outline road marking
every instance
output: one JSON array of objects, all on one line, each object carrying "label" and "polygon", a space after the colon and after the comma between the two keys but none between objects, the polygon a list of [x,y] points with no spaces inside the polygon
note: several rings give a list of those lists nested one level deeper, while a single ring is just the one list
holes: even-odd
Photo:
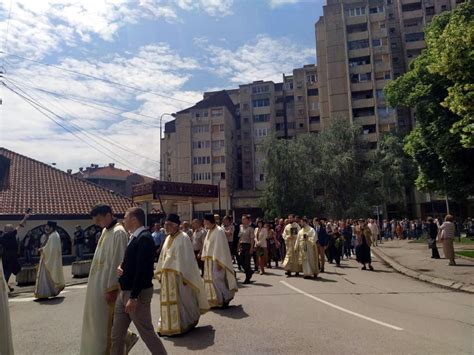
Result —
[{"label": "road marking", "polygon": [[[7,301],[10,303],[14,303],[29,302],[36,300],[38,298],[32,297],[23,297],[21,298],[11,298]],[[60,295],[67,293],[69,293],[70,292],[65,290],[61,292]]]},{"label": "road marking", "polygon": [[390,328],[399,331],[403,331],[403,328],[398,327],[378,320],[371,318],[344,308],[336,305],[324,300],[314,296],[306,292],[295,287],[284,281],[280,281],[281,283],[297,292],[328,306],[341,311],[371,322]]}]

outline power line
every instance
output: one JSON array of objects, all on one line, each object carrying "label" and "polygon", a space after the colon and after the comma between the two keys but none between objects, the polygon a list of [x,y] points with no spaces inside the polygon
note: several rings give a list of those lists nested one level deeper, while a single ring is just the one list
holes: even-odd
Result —
[{"label": "power line", "polygon": [[[111,140],[106,137],[99,135],[76,124],[69,122],[63,118],[61,116],[57,115],[60,119],[65,120],[69,124],[74,127],[79,131],[83,131],[87,132],[91,135],[98,138],[106,141],[110,144],[115,146],[123,151],[137,156],[157,164],[160,164],[160,162],[156,160],[150,158],[146,156],[131,150],[130,149],[115,142]],[[65,113],[73,118],[75,116],[72,114],[59,103],[53,106],[55,106],[60,109]],[[5,78],[7,80],[11,82],[16,88],[20,90],[26,95],[28,95],[26,92],[16,85],[9,79]],[[38,99],[34,98],[30,93],[29,97],[38,101]],[[48,110],[48,108],[43,105],[44,108]],[[56,115],[54,112],[50,111],[51,113]]]},{"label": "power line", "polygon": [[[40,88],[27,85],[21,82],[16,79],[8,78],[11,82],[19,84],[23,86],[32,90],[39,91],[54,96],[63,98],[70,101],[76,102],[88,107],[107,113],[114,115],[121,118],[138,122],[150,127],[156,128],[160,129],[160,125],[155,125],[136,119],[129,117],[123,116],[120,114],[126,113],[148,118],[156,120],[158,118],[152,116],[138,113],[134,112],[129,112],[123,108],[108,105],[91,100],[87,101],[83,98],[73,96],[59,93]],[[100,108],[100,107],[104,107],[112,109],[119,111],[123,111],[120,113],[111,111]],[[35,85],[30,79],[24,78],[29,82]]]},{"label": "power line", "polygon": [[[56,120],[48,114],[42,111],[44,110],[61,119],[64,121],[68,121],[63,118],[47,108],[26,96],[21,94],[7,85],[6,83],[2,82],[5,87],[17,95],[38,111],[47,118],[80,140],[93,149],[113,160],[118,162],[122,164],[123,166],[128,167],[132,166],[134,170],[141,171],[147,175],[156,175],[149,172],[147,172],[125,160],[119,159],[116,157],[108,154],[96,147],[69,128]],[[102,147],[113,154],[115,153],[99,142],[91,138],[96,144]],[[76,130],[81,131],[76,128]]]},{"label": "power line", "polygon": [[154,95],[156,96],[173,100],[188,104],[194,105],[195,103],[190,102],[162,94],[152,91],[146,90],[133,86],[121,83],[111,80],[84,73],[70,69],[64,68],[53,64],[45,63],[32,59],[21,56],[20,55],[7,53],[1,50],[0,52],[7,56],[11,56],[16,57],[21,59],[39,64],[45,66],[50,67],[77,75],[79,75],[108,83],[109,84],[119,86],[140,92]]}]

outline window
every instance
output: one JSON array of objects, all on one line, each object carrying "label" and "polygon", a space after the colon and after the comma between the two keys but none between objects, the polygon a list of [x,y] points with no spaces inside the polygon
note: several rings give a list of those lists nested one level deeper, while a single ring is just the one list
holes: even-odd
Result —
[{"label": "window", "polygon": [[290,129],[295,129],[296,125],[295,126],[295,122],[288,122],[287,124],[287,128]]},{"label": "window", "polygon": [[363,56],[365,57],[360,57],[350,58],[349,61],[349,66],[352,67],[357,66],[370,64],[370,56]]},{"label": "window", "polygon": [[378,108],[377,106],[378,113],[380,118],[386,118],[391,115],[391,114],[395,112],[395,110],[389,107],[383,106],[379,106]]},{"label": "window", "polygon": [[249,105],[245,103],[243,105],[243,111],[249,110]]},{"label": "window", "polygon": [[402,12],[407,12],[412,11],[421,10],[421,1],[416,3],[411,3],[402,5]]},{"label": "window", "polygon": [[372,46],[374,47],[378,47],[382,46],[382,40],[380,39],[372,39]]},{"label": "window", "polygon": [[369,72],[370,73],[352,74],[351,75],[351,82],[353,83],[366,82],[371,80],[371,73]]},{"label": "window", "polygon": [[192,144],[192,148],[195,149],[209,148],[210,144],[210,141],[193,141]]},{"label": "window", "polygon": [[350,41],[349,40],[348,45],[349,50],[351,50],[367,48],[369,47],[369,41],[366,39],[362,40]]},{"label": "window", "polygon": [[391,42],[391,48],[393,49],[397,48],[397,43],[395,42]]},{"label": "window", "polygon": [[426,7],[425,9],[426,15],[433,15],[435,14],[435,10],[434,6],[429,6],[431,7]]},{"label": "window", "polygon": [[275,103],[283,103],[284,101],[284,97],[282,96],[278,96],[275,101]]},{"label": "window", "polygon": [[311,105],[311,110],[319,110],[319,102],[312,102]]},{"label": "window", "polygon": [[257,86],[252,88],[252,92],[253,94],[264,93],[269,91],[269,85],[264,85],[260,86]]},{"label": "window", "polygon": [[310,96],[318,96],[319,92],[318,89],[308,89],[307,91],[307,95]]},{"label": "window", "polygon": [[303,101],[303,96],[297,96],[297,101],[299,102]]},{"label": "window", "polygon": [[415,33],[410,33],[405,35],[405,42],[411,42],[420,41],[424,40],[424,33],[422,32],[417,32]]},{"label": "window", "polygon": [[255,136],[258,137],[264,137],[270,134],[270,128],[259,128],[255,130]]},{"label": "window", "polygon": [[225,180],[226,179],[225,174],[225,172],[221,172],[220,175],[221,180]]},{"label": "window", "polygon": [[376,97],[379,98],[384,98],[383,90],[381,89],[377,89],[376,92]]},{"label": "window", "polygon": [[312,73],[313,74],[308,74],[306,78],[307,78],[307,82],[310,83],[316,83],[317,81],[317,75]]},{"label": "window", "polygon": [[363,23],[363,24],[350,25],[346,26],[347,33],[349,34],[363,32],[367,31],[367,23]]},{"label": "window", "polygon": [[353,17],[358,16],[365,15],[366,11],[365,7],[357,7],[349,9],[349,17]]},{"label": "window", "polygon": [[197,126],[193,126],[193,133],[200,133],[209,132],[209,126],[207,125],[195,125]]},{"label": "window", "polygon": [[211,109],[211,117],[215,117],[222,116],[223,114],[223,109],[221,108],[217,109]]},{"label": "window", "polygon": [[259,122],[268,122],[270,119],[270,114],[259,114],[254,116],[254,122],[258,123]]},{"label": "window", "polygon": [[278,109],[280,110],[276,110],[276,116],[280,117],[284,116],[284,110]]},{"label": "window", "polygon": [[212,142],[212,150],[218,150],[225,147],[225,141],[223,140],[215,140],[213,141]]},{"label": "window", "polygon": [[224,124],[220,124],[219,127],[220,132],[224,132],[225,126],[224,128]]},{"label": "window", "polygon": [[309,121],[310,119],[310,123],[320,123],[320,116],[310,116]]},{"label": "window", "polygon": [[261,99],[253,100],[253,106],[254,108],[261,107],[265,107],[269,106],[269,98],[263,98],[265,99]]},{"label": "window", "polygon": [[384,11],[384,9],[383,5],[379,5],[379,6],[369,8],[369,12],[370,14],[383,13]]},{"label": "window", "polygon": [[375,73],[375,79],[378,80],[387,80],[391,79],[391,75],[390,71],[385,71],[383,72],[379,72]]},{"label": "window", "polygon": [[285,86],[285,90],[293,90],[293,81],[289,81],[287,82],[286,82],[284,86]]},{"label": "window", "polygon": [[244,123],[248,123],[249,122],[249,118],[248,117],[244,117],[243,120]]},{"label": "window", "polygon": [[264,174],[261,174],[259,175],[260,181],[264,181]]}]

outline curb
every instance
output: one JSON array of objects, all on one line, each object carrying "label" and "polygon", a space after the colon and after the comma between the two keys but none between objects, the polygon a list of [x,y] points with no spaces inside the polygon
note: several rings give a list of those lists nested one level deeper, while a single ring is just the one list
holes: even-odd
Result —
[{"label": "curb", "polygon": [[442,287],[474,294],[474,285],[470,284],[447,279],[439,278],[418,272],[408,268],[402,265],[395,261],[395,260],[376,248],[371,248],[372,253],[374,254],[384,262],[397,271],[401,273],[410,277]]}]

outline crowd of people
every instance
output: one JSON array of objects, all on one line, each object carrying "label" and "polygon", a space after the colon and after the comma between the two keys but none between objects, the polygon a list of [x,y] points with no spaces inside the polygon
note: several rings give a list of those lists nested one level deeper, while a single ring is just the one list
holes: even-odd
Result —
[{"label": "crowd of people", "polygon": [[[170,336],[185,333],[198,324],[200,316],[213,307],[227,308],[238,289],[236,269],[245,274],[243,284],[250,284],[255,273],[264,275],[267,268],[283,266],[287,277],[317,278],[325,269],[326,262],[341,266],[341,260],[355,258],[363,270],[373,270],[370,248],[385,239],[404,238],[404,227],[408,231],[405,238],[417,238],[419,231],[427,234],[433,258],[439,258],[436,241],[442,242],[445,255],[451,265],[455,265],[453,241],[457,231],[453,216],[447,215],[443,224],[431,217],[422,223],[403,221],[383,221],[379,224],[375,219],[339,220],[301,217],[291,214],[285,219],[279,217],[270,222],[260,218],[253,220],[250,215],[243,215],[240,221],[233,221],[232,215],[221,219],[219,215],[205,214],[203,219],[194,219],[189,223],[170,213],[163,225],[155,223],[150,230],[146,227],[145,214],[141,208],[133,207],[126,212],[123,222],[119,224],[109,205],[96,205],[91,212],[94,224],[102,230],[92,259],[85,301],[81,342],[81,354],[125,354],[138,340],[138,336],[128,330],[130,323],[134,323],[141,337],[152,354],[164,354],[166,351],[158,336]],[[39,250],[40,255],[34,295],[39,299],[55,298],[65,287],[62,263],[62,248],[56,222],[50,220],[45,226]],[[25,225],[28,214],[15,229],[9,225],[0,239],[0,256],[2,260],[0,274],[0,305],[6,309],[1,318],[5,346],[11,346],[11,328],[9,324],[7,286],[10,275],[19,269],[18,260],[12,263],[17,231]],[[160,310],[157,330],[152,324],[151,307],[154,278],[160,283]],[[79,242],[76,247],[79,258],[83,256],[84,233],[78,226],[75,237]],[[8,350],[0,349],[0,353],[9,353]]]}]

